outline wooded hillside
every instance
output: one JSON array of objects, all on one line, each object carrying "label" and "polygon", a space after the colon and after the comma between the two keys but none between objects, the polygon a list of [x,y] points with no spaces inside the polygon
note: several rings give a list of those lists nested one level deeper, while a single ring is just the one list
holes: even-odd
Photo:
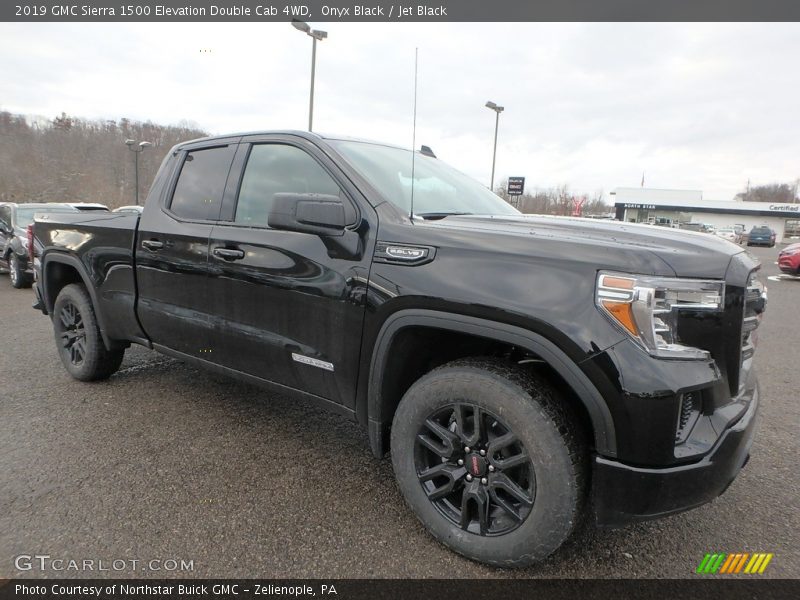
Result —
[{"label": "wooded hillside", "polygon": [[51,120],[30,118],[0,111],[0,201],[27,202],[100,202],[112,208],[135,203],[134,153],[125,144],[126,139],[153,143],[139,155],[140,200],[144,202],[151,183],[163,158],[175,143],[207,135],[202,131],[187,124],[169,126],[123,119],[116,121],[86,120],[62,115]]}]

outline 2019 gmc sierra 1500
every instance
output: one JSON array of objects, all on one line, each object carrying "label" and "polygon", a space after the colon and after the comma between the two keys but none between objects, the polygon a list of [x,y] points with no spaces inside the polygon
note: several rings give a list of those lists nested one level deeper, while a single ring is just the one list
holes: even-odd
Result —
[{"label": "2019 gmc sierra 1500", "polygon": [[133,343],[290,395],[311,399],[364,425],[377,458],[390,451],[398,484],[413,511],[433,535],[460,554],[495,565],[520,566],[545,558],[563,543],[585,513],[607,527],[668,514],[706,503],[724,491],[748,458],[759,398],[752,357],[765,296],[756,276],[759,265],[745,250],[715,236],[640,225],[524,215],[482,186],[429,155],[380,144],[294,132],[264,132],[203,139],[178,145],[165,157],[141,214],[102,213],[44,217],[34,225],[37,256],[36,306],[51,317],[62,362],[72,376],[82,380],[106,379],[119,367],[126,347]]}]

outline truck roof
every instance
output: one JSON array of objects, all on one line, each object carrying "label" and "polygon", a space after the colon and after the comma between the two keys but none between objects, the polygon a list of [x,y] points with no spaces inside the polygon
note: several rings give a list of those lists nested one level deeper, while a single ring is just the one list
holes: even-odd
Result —
[{"label": "truck roof", "polygon": [[400,149],[409,149],[397,145],[374,140],[334,134],[327,134],[298,130],[256,130],[252,131],[236,132],[232,133],[210,136],[185,141],[176,145],[176,149],[199,142],[229,139],[237,137],[263,135],[286,135],[300,137],[311,141],[326,140],[342,140],[373,144]]}]

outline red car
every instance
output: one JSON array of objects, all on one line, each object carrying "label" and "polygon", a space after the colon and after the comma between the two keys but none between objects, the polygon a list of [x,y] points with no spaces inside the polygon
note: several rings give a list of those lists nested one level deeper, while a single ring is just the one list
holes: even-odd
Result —
[{"label": "red car", "polygon": [[779,254],[778,259],[779,268],[782,272],[793,275],[800,275],[800,243],[796,243],[785,247]]}]

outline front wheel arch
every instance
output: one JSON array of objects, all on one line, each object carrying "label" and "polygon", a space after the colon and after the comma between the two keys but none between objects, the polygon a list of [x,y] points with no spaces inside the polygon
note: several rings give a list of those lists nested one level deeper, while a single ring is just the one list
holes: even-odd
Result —
[{"label": "front wheel arch", "polygon": [[422,309],[409,309],[396,312],[387,318],[376,338],[370,366],[366,402],[366,417],[371,449],[376,457],[383,457],[388,449],[388,436],[396,404],[386,401],[382,393],[384,377],[390,364],[393,344],[400,332],[410,327],[420,327],[472,335],[521,348],[541,358],[561,377],[581,404],[589,418],[594,447],[601,455],[613,457],[617,455],[615,426],[611,413],[603,397],[588,377],[568,355],[549,339],[530,330],[500,322],[453,313]]}]

